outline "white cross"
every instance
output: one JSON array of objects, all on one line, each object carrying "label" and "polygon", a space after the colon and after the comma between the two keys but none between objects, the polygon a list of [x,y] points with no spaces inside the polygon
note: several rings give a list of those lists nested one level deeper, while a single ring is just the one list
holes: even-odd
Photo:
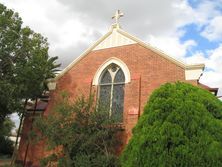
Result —
[{"label": "white cross", "polygon": [[119,10],[118,9],[115,13],[115,15],[111,18],[114,19],[115,19],[117,25],[118,23],[119,25],[119,18],[124,16],[124,14]]}]

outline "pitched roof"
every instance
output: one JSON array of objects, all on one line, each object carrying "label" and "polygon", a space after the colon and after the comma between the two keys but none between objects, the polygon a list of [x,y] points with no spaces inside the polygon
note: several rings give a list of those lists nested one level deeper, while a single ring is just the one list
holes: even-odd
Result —
[{"label": "pitched roof", "polygon": [[73,67],[77,63],[89,53],[94,50],[96,50],[114,47],[127,45],[136,43],[148,49],[149,49],[158,54],[164,58],[172,62],[177,65],[186,70],[201,69],[203,70],[205,66],[204,64],[198,64],[188,65],[180,61],[179,61],[168,55],[162,51],[150,45],[145,43],[141,40],[137,38],[122,30],[119,26],[120,25],[113,24],[110,30],[110,31],[103,36],[86,50],[70,64],[59,74],[56,76],[54,80],[58,80],[60,78]]}]

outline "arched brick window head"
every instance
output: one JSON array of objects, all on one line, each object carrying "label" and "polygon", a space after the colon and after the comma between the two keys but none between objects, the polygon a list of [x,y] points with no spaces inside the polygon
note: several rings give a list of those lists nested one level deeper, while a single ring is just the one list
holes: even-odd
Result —
[{"label": "arched brick window head", "polygon": [[104,70],[101,74],[99,81],[99,91],[98,93],[99,105],[106,107],[109,111],[109,116],[115,118],[118,122],[122,122],[123,118],[124,98],[124,97],[125,76],[122,69],[117,65],[113,63],[106,68]]}]

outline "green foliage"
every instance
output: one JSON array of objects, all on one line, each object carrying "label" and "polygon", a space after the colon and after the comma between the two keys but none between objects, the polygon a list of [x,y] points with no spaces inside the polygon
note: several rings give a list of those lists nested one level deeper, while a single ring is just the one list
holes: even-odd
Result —
[{"label": "green foliage", "polygon": [[4,136],[9,137],[11,134],[12,129],[15,127],[15,123],[8,117],[7,116],[3,123],[3,127],[1,127],[0,136]]},{"label": "green foliage", "polygon": [[99,166],[110,167],[118,166],[118,160],[115,154],[115,148],[120,144],[115,135],[120,131],[119,127],[115,125],[115,120],[109,118],[109,115],[107,110],[103,108],[96,108],[93,97],[86,99],[83,97],[78,99],[74,102],[70,102],[67,96],[63,94],[63,98],[59,100],[56,107],[49,116],[37,119],[35,122],[35,127],[42,133],[42,137],[47,139],[49,149],[56,149],[62,146],[63,149],[61,149],[57,156],[58,166],[70,166],[95,167]]},{"label": "green foliage", "polygon": [[13,146],[13,141],[11,141],[8,137],[0,136],[0,155],[6,155],[10,157],[11,157],[11,156],[13,152],[14,147]]},{"label": "green foliage", "polygon": [[51,154],[51,155],[47,157],[40,160],[40,165],[43,166],[47,166],[49,162],[52,162],[57,160],[57,155],[55,154]]},{"label": "green foliage", "polygon": [[121,156],[121,163],[123,167],[132,167],[136,166],[141,167],[165,166],[198,167],[207,166],[218,167],[222,166],[222,110],[222,103],[209,92],[185,83],[177,83],[173,84],[166,84],[162,86],[151,95],[149,101],[145,107],[144,112],[133,131],[133,136]]},{"label": "green foliage", "polygon": [[12,10],[6,8],[4,5],[0,4],[0,124],[2,124],[6,116],[14,112],[18,112],[22,110],[21,104],[23,99],[28,98],[33,98],[42,94],[43,90],[47,89],[46,88],[46,80],[55,76],[56,68],[60,66],[55,63],[58,57],[49,57],[48,52],[48,46],[47,39],[43,37],[39,34],[34,32],[30,28],[22,26],[22,20],[17,13]]},{"label": "green foliage", "polygon": [[0,127],[1,131],[0,129],[0,155],[6,155],[11,156],[13,151],[13,143],[9,138],[11,134],[12,129],[15,127],[14,121],[13,123],[10,119],[10,118],[7,117],[3,123],[2,127]]}]

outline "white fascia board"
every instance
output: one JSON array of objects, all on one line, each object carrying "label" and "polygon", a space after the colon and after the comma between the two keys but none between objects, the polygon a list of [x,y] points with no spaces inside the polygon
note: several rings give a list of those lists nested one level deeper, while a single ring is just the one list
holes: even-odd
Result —
[{"label": "white fascia board", "polygon": [[109,48],[122,46],[127,45],[133,44],[137,43],[137,42],[121,34],[115,29],[113,29],[112,33],[98,45],[92,50],[97,50]]},{"label": "white fascia board", "polygon": [[203,72],[203,71],[202,67],[201,69],[186,69],[185,72],[185,79],[188,80],[199,80],[199,79],[201,76]]}]

